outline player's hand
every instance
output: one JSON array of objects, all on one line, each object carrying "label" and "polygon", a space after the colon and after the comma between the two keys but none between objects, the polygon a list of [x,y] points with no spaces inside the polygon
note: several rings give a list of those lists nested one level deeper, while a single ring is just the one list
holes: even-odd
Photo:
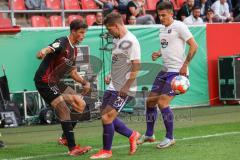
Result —
[{"label": "player's hand", "polygon": [[104,80],[106,84],[110,84],[111,78],[111,76],[109,75],[107,76],[106,76]]},{"label": "player's hand", "polygon": [[158,52],[153,52],[152,55],[152,60],[154,61],[161,56],[161,54],[158,50]]},{"label": "player's hand", "polygon": [[47,55],[45,54],[41,51],[40,50],[37,54],[37,58],[40,59],[42,59]]},{"label": "player's hand", "polygon": [[129,90],[129,87],[125,86],[123,86],[119,92],[119,96],[122,97],[126,97]]},{"label": "player's hand", "polygon": [[183,64],[183,65],[180,70],[180,72],[179,70],[180,75],[186,76],[187,74],[187,65]]},{"label": "player's hand", "polygon": [[81,94],[84,95],[85,95],[90,91],[91,87],[90,89],[90,84],[91,83],[87,82],[83,85],[82,84],[83,90]]}]

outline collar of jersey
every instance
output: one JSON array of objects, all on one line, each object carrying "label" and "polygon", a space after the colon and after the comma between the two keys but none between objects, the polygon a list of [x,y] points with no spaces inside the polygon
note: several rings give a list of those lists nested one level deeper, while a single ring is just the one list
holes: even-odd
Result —
[{"label": "collar of jersey", "polygon": [[70,44],[73,49],[74,47],[71,42],[68,36],[67,36],[69,43]]}]

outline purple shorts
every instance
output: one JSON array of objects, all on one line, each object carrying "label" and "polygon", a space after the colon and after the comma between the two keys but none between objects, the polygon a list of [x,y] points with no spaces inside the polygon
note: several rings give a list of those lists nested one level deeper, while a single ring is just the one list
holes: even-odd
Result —
[{"label": "purple shorts", "polygon": [[162,72],[159,72],[155,79],[155,80],[152,87],[151,92],[152,92],[156,93],[160,95],[165,94],[170,96],[174,96],[176,95],[172,89],[171,86],[171,82],[174,77],[180,74],[178,73],[180,72],[166,72],[160,71]]},{"label": "purple shorts", "polygon": [[119,96],[117,91],[106,90],[104,93],[102,102],[102,106],[101,108],[102,110],[108,105],[112,107],[118,111],[119,112],[123,109],[124,105],[131,101],[133,97],[129,96],[125,97],[121,97]]}]

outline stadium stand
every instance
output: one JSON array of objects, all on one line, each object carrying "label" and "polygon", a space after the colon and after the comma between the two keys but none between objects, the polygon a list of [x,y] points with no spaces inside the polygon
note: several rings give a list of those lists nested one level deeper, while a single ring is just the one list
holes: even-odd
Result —
[{"label": "stadium stand", "polygon": [[48,27],[48,22],[46,17],[42,16],[33,16],[32,15],[31,20],[32,27]]},{"label": "stadium stand", "polygon": [[60,10],[61,8],[61,0],[46,0],[46,7],[50,9],[56,10]]},{"label": "stadium stand", "polygon": [[[44,0],[45,4],[45,8],[41,9],[28,9],[25,3],[25,0],[0,0],[0,17],[4,18],[8,18],[10,19],[13,26],[18,25],[22,27],[38,27],[40,24],[40,27],[46,26],[49,27],[53,27],[68,26],[68,19],[69,15],[75,15],[70,17],[70,22],[73,17],[78,18],[79,18],[86,21],[91,25],[93,20],[96,19],[92,15],[96,13],[96,12],[100,12],[102,11],[96,4],[94,0]],[[33,21],[32,16],[37,16],[35,15],[40,15],[45,16],[45,20],[41,20],[42,18],[38,19],[41,21],[35,20],[34,25],[33,26]],[[47,23],[46,23],[42,21],[47,21],[50,25],[46,25]],[[66,19],[64,24],[63,19]],[[81,5],[82,7],[84,9],[81,9]],[[75,16],[76,15],[80,15],[79,16]],[[13,14],[10,13],[13,12]]]},{"label": "stadium stand", "polygon": [[8,5],[8,1],[7,0],[4,0],[0,1],[0,10],[8,10],[9,9]]},{"label": "stadium stand", "polygon": [[79,10],[80,8],[79,1],[77,0],[64,0],[64,9],[67,10]]},{"label": "stadium stand", "polygon": [[9,18],[4,18],[0,17],[0,28],[12,27],[10,26],[12,26],[11,21]]},{"label": "stadium stand", "polygon": [[[13,0],[12,3],[12,9],[15,10],[26,10],[25,4],[24,0]],[[9,4],[8,2],[9,6],[9,9],[11,9],[11,0],[9,0]]]},{"label": "stadium stand", "polygon": [[56,15],[52,15],[51,17],[50,15],[50,26],[53,27],[62,27],[62,20],[61,16]]},{"label": "stadium stand", "polygon": [[175,11],[181,10],[180,9],[186,1],[184,0],[171,0],[172,3]]},{"label": "stadium stand", "polygon": [[98,9],[98,7],[94,1],[95,0],[83,0],[81,1],[82,9],[85,10],[90,9],[88,10],[94,9]]},{"label": "stadium stand", "polygon": [[124,23],[126,24],[126,14],[122,14],[122,18]]},{"label": "stadium stand", "polygon": [[147,7],[146,9],[149,10],[155,10],[156,9],[156,5],[158,1],[159,0],[148,0],[146,1]]},{"label": "stadium stand", "polygon": [[87,15],[86,17],[86,21],[87,25],[91,26],[96,20],[96,19],[95,15]]},{"label": "stadium stand", "polygon": [[[44,0],[45,4],[45,8],[41,10],[39,9],[34,9],[34,10],[26,8],[25,0],[0,0],[0,17],[5,18],[9,18],[12,25],[19,25],[23,27],[31,27],[32,25],[30,16],[35,15],[40,15],[44,14],[50,23],[51,24],[46,26],[50,27],[54,27],[67,26],[71,20],[72,16],[68,20],[69,15],[74,15],[73,17],[79,16],[89,24],[87,25],[91,25],[95,19],[93,15],[97,12],[102,12],[102,9],[100,9],[95,0]],[[156,17],[156,5],[159,0],[147,0],[144,6],[147,14],[151,14],[154,17]],[[185,4],[186,0],[170,0],[174,6],[175,14],[176,15],[181,7]],[[126,24],[125,16],[123,13],[123,19]],[[66,23],[62,23],[64,18]],[[232,6],[235,7],[236,3]],[[10,13],[13,12],[13,14]],[[156,22],[159,23],[161,22]]]},{"label": "stadium stand", "polygon": [[68,18],[68,25],[74,20],[76,19],[83,20],[83,17],[79,15],[69,15]]}]

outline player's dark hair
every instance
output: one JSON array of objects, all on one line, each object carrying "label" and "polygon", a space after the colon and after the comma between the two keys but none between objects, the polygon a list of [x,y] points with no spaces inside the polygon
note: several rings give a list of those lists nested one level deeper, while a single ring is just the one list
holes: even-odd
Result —
[{"label": "player's dark hair", "polygon": [[87,29],[88,27],[88,25],[81,20],[75,19],[77,20],[73,20],[70,24],[70,31],[74,30],[83,29]]},{"label": "player's dark hair", "polygon": [[160,2],[157,6],[157,10],[160,10],[158,11],[163,10],[171,10],[173,12],[174,11],[172,3],[168,1],[162,1],[164,2]]},{"label": "player's dark hair", "polygon": [[122,18],[121,14],[117,13],[111,13],[109,14],[105,17],[104,22],[105,25],[120,24],[124,24]]}]

